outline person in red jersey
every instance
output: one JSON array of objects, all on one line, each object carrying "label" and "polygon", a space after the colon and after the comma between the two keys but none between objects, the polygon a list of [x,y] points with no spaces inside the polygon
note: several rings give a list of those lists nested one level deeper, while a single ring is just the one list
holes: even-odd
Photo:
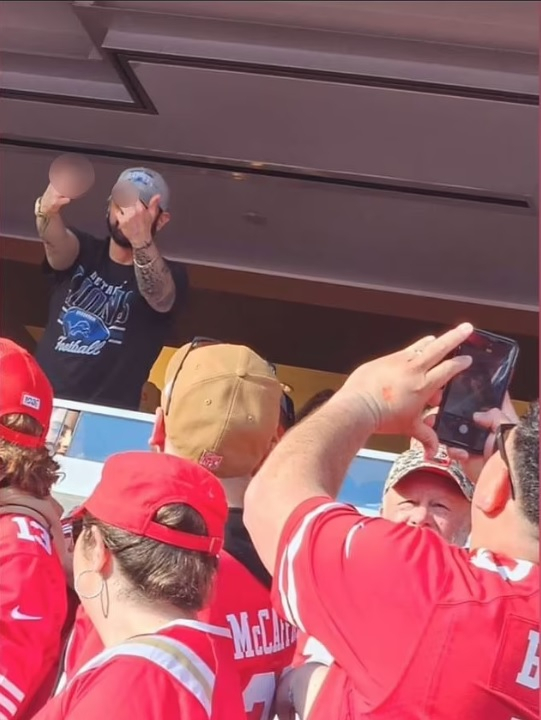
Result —
[{"label": "person in red jersey", "polygon": [[0,720],[24,720],[31,717],[46,700],[54,682],[61,645],[61,636],[67,615],[67,590],[64,570],[65,546],[60,523],[60,509],[50,496],[51,486],[58,478],[58,467],[45,445],[52,412],[53,393],[49,382],[32,356],[10,340],[0,338],[0,667]]},{"label": "person in red jersey", "polygon": [[94,720],[99,713],[120,720],[209,720],[242,720],[244,713],[237,678],[229,650],[230,640],[228,630],[195,620],[198,613],[210,599],[223,538],[227,509],[224,491],[214,476],[190,461],[164,454],[132,452],[111,456],[104,465],[101,480],[92,495],[75,513],[73,527],[75,542],[73,557],[74,585],[83,606],[105,649],[79,669],[63,690],[38,713],[35,720]]},{"label": "person in red jersey", "polygon": [[[450,457],[447,448],[441,444],[434,458],[426,459],[423,446],[414,441],[409,449],[397,456],[384,483],[380,514],[384,519],[421,527],[429,527],[449,543],[461,546],[466,544],[471,528],[471,500],[474,488],[460,465]],[[330,665],[333,659],[327,651],[315,638],[298,633],[296,651],[292,666],[296,669],[307,662]],[[288,683],[294,682],[290,673]]]},{"label": "person in red jersey", "polygon": [[[276,685],[281,674],[291,663],[295,645],[295,629],[278,616],[271,603],[271,577],[260,561],[242,521],[244,494],[253,474],[274,445],[279,431],[282,388],[271,365],[245,346],[228,345],[206,340],[195,340],[190,344],[178,350],[172,358],[166,371],[166,382],[152,440],[153,446],[168,453],[192,459],[214,473],[224,487],[229,508],[225,531],[224,549],[221,554],[216,588],[211,603],[198,616],[200,620],[229,628],[233,639],[232,649],[249,720],[267,720],[271,717]],[[99,640],[83,610],[80,610],[66,655],[66,677],[70,678],[78,668],[101,649]]]},{"label": "person in red jersey", "polygon": [[312,707],[310,720],[328,718],[331,707],[333,719],[408,720],[534,720],[539,714],[539,405],[535,403],[517,425],[493,424],[496,443],[476,483],[472,504],[471,550],[449,545],[436,531],[364,516],[335,500],[351,459],[373,432],[407,435],[422,441],[429,458],[438,450],[436,432],[422,420],[424,407],[440,402],[442,387],[471,363],[471,357],[447,357],[472,333],[472,325],[465,323],[436,338],[429,336],[400,351],[359,367],[326,405],[286,435],[251,482],[246,495],[245,522],[260,556],[268,568],[274,568],[274,597],[278,610],[301,630],[320,640],[335,660]]}]

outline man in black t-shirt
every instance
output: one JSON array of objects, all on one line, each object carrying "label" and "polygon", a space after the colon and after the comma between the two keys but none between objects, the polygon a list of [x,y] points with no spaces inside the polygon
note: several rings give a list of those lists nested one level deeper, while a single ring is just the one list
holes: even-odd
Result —
[{"label": "man in black t-shirt", "polygon": [[67,229],[60,215],[61,208],[71,200],[59,191],[59,184],[49,185],[42,197],[37,200],[35,208],[37,230],[44,243],[46,256],[44,269],[54,282],[48,322],[37,350],[37,359],[52,383],[56,397],[138,410],[143,385],[164,344],[168,328],[175,310],[184,301],[188,283],[184,266],[167,262],[161,255],[155,243],[155,234],[169,222],[169,189],[160,174],[145,168],[133,168],[122,173],[110,199],[107,212],[108,239],[101,240],[74,229]]}]

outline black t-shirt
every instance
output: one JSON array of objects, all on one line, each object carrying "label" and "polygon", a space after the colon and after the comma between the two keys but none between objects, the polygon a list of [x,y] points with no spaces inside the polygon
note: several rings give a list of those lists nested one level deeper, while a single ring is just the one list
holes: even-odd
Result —
[{"label": "black t-shirt", "polygon": [[259,557],[247,530],[243,522],[243,510],[239,508],[229,508],[228,517],[225,529],[224,549],[238,561],[257,579],[267,588],[270,590],[272,585],[272,578],[266,569]]},{"label": "black t-shirt", "polygon": [[65,271],[54,271],[45,260],[44,270],[52,278],[53,288],[47,325],[37,350],[36,358],[52,383],[56,397],[129,409],[139,409],[142,388],[155,361],[162,349],[173,314],[185,298],[188,284],[186,270],[182,264],[168,263],[175,281],[177,294],[175,304],[169,313],[160,313],[153,310],[139,292],[133,265],[124,265],[114,262],[109,256],[109,240],[100,240],[79,231],[72,230],[79,238],[80,250],[75,263]]}]

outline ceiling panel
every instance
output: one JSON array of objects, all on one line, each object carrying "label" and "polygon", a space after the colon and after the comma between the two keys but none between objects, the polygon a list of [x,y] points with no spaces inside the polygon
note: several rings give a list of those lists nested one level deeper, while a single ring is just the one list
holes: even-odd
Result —
[{"label": "ceiling panel", "polygon": [[536,107],[374,88],[348,86],[289,79],[136,62],[133,69],[158,111],[158,116],[135,115],[76,107],[39,106],[39,112],[29,113],[23,101],[5,100],[0,103],[4,135],[89,144],[105,144],[108,148],[142,149],[165,153],[278,164],[297,168],[399,179],[416,184],[440,184],[483,189],[501,193],[537,195],[537,157],[532,147],[537,135],[538,111]]},{"label": "ceiling panel", "polygon": [[352,33],[365,33],[436,42],[536,51],[539,40],[538,27],[538,8],[534,3],[526,1],[502,2],[471,1],[339,2],[335,1],[319,2],[308,1],[282,2],[165,2],[155,0],[151,2],[97,2],[92,4],[99,7],[210,18],[232,21],[305,28]]},{"label": "ceiling panel", "polygon": [[[537,220],[533,213],[447,201],[434,201],[307,182],[159,165],[152,165],[163,173],[171,185],[173,220],[160,241],[169,257],[199,263],[364,286],[372,286],[444,297],[461,297],[480,302],[531,307],[537,305]],[[34,237],[33,202],[46,185],[48,168],[55,154],[1,149],[0,193],[8,210],[0,218],[0,235]],[[104,211],[110,188],[126,163],[118,160],[95,158],[96,185],[85,199],[72,203],[65,215],[74,225],[100,235],[105,232]]]},{"label": "ceiling panel", "polygon": [[123,167],[144,162],[161,169],[172,187],[175,215],[161,242],[169,256],[197,263],[412,293],[528,308],[537,306],[538,138],[538,6],[527,2],[272,2],[154,2],[0,3],[3,72],[1,78],[2,155],[0,232],[15,237],[34,237],[32,204],[46,184],[48,165],[57,154],[68,149],[89,153],[96,165],[97,187],[67,212],[75,223],[93,232],[103,233],[105,202],[114,179]]}]

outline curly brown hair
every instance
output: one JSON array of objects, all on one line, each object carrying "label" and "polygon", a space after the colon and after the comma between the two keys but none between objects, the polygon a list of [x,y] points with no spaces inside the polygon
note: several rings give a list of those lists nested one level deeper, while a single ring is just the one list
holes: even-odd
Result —
[{"label": "curly brown hair", "polygon": [[[0,439],[0,486],[16,488],[39,498],[47,497],[50,493],[52,485],[58,480],[59,465],[53,458],[47,447],[29,448],[10,443]],[[10,414],[0,417],[0,424],[10,429],[33,436],[40,436],[43,431],[42,426],[33,418],[24,414]]]}]

